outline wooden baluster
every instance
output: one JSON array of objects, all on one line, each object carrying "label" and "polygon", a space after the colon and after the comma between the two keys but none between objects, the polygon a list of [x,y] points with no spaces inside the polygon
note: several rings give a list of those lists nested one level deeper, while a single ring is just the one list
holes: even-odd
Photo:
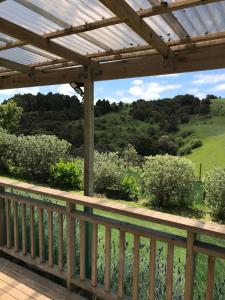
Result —
[{"label": "wooden baluster", "polygon": [[193,247],[194,243],[196,239],[196,234],[192,232],[188,231],[187,236],[187,241],[186,260],[185,280],[184,295],[184,300],[192,300],[193,298],[193,293],[194,275],[194,268],[195,263]]},{"label": "wooden baluster", "polygon": [[49,267],[53,267],[53,212],[50,210],[48,210],[48,261]]},{"label": "wooden baluster", "polygon": [[[5,200],[4,198],[0,198],[0,246],[2,246],[6,244],[6,227],[5,210]],[[0,187],[0,192],[2,193],[6,192],[5,191],[4,187]]]},{"label": "wooden baluster", "polygon": [[150,268],[150,274],[149,291],[149,295],[148,299],[150,300],[154,300],[155,298],[155,274],[156,256],[156,241],[155,239],[151,239],[150,244],[150,259],[149,257],[150,263],[149,262]]},{"label": "wooden baluster", "polygon": [[70,289],[71,289],[71,279],[75,274],[75,244],[76,234],[75,219],[70,216],[70,213],[75,210],[76,206],[73,204],[69,202],[67,202],[67,288]]},{"label": "wooden baluster", "polygon": [[7,199],[5,203],[6,215],[6,230],[7,244],[7,248],[11,248],[11,223],[10,216],[11,218],[10,213],[11,201]]},{"label": "wooden baluster", "polygon": [[174,246],[172,242],[169,242],[168,245],[167,262],[167,267],[166,284],[166,300],[172,300],[173,294],[173,266],[174,250]]},{"label": "wooden baluster", "polygon": [[86,241],[85,236],[86,226],[85,221],[80,220],[80,280],[85,280],[85,251]]},{"label": "wooden baluster", "polygon": [[132,300],[138,300],[139,284],[139,272],[140,254],[140,236],[136,235],[134,235],[134,251],[133,268],[133,280],[132,287],[133,285],[132,292]]},{"label": "wooden baluster", "polygon": [[30,206],[30,248],[31,258],[35,258],[35,237],[34,220],[34,208],[31,204]]},{"label": "wooden baluster", "polygon": [[119,252],[119,266],[118,283],[118,298],[120,299],[124,297],[124,274],[125,256],[125,232],[121,230],[120,231],[120,235]]},{"label": "wooden baluster", "polygon": [[111,278],[111,227],[107,226],[105,228],[105,262],[104,279],[104,289],[106,293],[110,292]]},{"label": "wooden baluster", "polygon": [[213,298],[214,279],[215,271],[215,257],[211,256],[208,256],[208,268],[207,281],[206,296],[206,300],[212,300]]},{"label": "wooden baluster", "polygon": [[98,286],[97,285],[97,261],[98,243],[98,224],[94,223],[92,229],[92,267],[91,284],[94,287]]},{"label": "wooden baluster", "polygon": [[43,210],[44,209],[40,208],[38,210],[38,218],[39,224],[38,222],[39,238],[39,259],[41,263],[44,262],[44,245],[43,230],[44,232],[43,223]]},{"label": "wooden baluster", "polygon": [[26,223],[26,204],[22,204],[21,206],[22,210],[22,254],[25,255],[26,255],[27,251],[27,240]]},{"label": "wooden baluster", "polygon": [[63,271],[63,215],[62,213],[58,213],[58,271],[61,272]]},{"label": "wooden baluster", "polygon": [[13,209],[14,225],[14,248],[15,252],[18,252],[19,251],[19,247],[18,232],[18,204],[15,200],[13,203]]}]

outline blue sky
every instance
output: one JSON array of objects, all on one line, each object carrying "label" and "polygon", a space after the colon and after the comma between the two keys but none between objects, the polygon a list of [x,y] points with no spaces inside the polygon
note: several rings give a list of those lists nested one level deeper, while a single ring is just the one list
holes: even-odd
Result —
[{"label": "blue sky", "polygon": [[[201,72],[197,72],[149,77],[145,77],[120,80],[96,82],[95,85],[95,100],[104,98],[113,101],[122,101],[128,103],[141,98],[143,99],[150,100],[158,99],[168,97],[172,97],[178,94],[183,94],[188,93],[196,95],[200,98],[204,98],[208,94],[216,94],[214,95],[225,97],[225,69],[217,70]],[[11,97],[17,93],[30,93],[35,94],[39,92],[43,93],[54,92],[52,93],[59,92],[64,94],[73,95],[74,93],[73,89],[67,84],[63,85],[40,87],[21,89],[6,90],[0,91],[0,102]]]}]

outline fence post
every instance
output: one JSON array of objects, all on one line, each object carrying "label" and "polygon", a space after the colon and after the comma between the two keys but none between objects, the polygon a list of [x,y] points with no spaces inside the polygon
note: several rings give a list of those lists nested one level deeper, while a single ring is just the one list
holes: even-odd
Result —
[{"label": "fence post", "polygon": [[193,298],[193,288],[194,284],[195,266],[195,255],[193,250],[193,246],[196,239],[196,234],[190,231],[188,231],[187,234],[187,240],[186,259],[185,278],[184,298],[184,300],[192,300]]},{"label": "fence post", "polygon": [[[6,242],[6,228],[5,211],[5,200],[4,198],[0,198],[0,246],[3,246]],[[4,193],[5,190],[4,187],[0,187],[0,192],[3,193]]]}]

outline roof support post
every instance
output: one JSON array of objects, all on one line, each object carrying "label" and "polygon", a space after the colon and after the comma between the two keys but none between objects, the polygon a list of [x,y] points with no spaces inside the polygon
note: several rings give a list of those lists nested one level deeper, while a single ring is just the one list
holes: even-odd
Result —
[{"label": "roof support post", "polygon": [[[84,195],[92,197],[94,188],[94,173],[93,169],[94,159],[94,83],[92,75],[92,67],[87,67],[86,77],[84,81]],[[86,221],[86,236],[85,259],[86,261],[85,265],[86,277],[90,279],[91,278],[92,246],[92,225]],[[93,210],[85,206],[84,211],[92,214]]]}]

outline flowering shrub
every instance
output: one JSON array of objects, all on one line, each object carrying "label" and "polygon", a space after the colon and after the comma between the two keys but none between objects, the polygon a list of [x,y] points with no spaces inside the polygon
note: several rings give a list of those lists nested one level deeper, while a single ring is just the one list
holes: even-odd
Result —
[{"label": "flowering shrub", "polygon": [[194,167],[193,163],[189,160],[184,158],[167,155],[158,155],[154,156],[150,156],[146,158],[143,168],[143,184],[145,195],[153,197],[155,204],[159,206],[182,205],[186,204],[192,190],[194,178]]}]

